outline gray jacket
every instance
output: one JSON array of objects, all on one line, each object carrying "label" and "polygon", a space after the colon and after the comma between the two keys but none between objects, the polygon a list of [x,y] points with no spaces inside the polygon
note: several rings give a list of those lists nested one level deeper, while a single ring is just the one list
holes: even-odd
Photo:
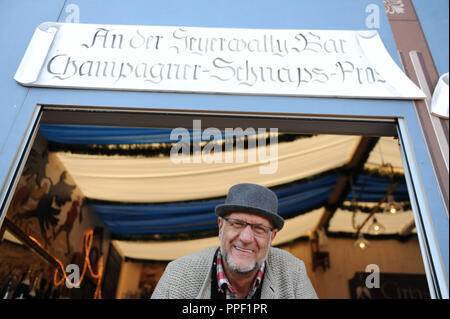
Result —
[{"label": "gray jacket", "polygon": [[[168,264],[165,271],[153,293],[151,299],[210,299],[211,295],[211,274],[213,259],[217,247],[211,247],[203,250],[180,258]],[[299,259],[288,252],[277,248],[272,247],[269,252],[267,259],[267,265],[265,272],[261,294],[261,299],[314,299],[318,297],[307,275],[304,263]]]}]

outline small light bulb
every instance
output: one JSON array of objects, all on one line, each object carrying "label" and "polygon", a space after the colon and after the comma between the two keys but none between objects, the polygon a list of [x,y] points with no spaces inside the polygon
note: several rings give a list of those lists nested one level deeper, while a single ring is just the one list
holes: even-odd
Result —
[{"label": "small light bulb", "polygon": [[392,204],[390,207],[390,212],[391,214],[395,214],[397,211],[396,207]]},{"label": "small light bulb", "polygon": [[354,245],[359,248],[359,249],[364,250],[369,246],[369,242],[368,241],[364,239],[364,237],[360,234],[358,238],[355,242]]}]

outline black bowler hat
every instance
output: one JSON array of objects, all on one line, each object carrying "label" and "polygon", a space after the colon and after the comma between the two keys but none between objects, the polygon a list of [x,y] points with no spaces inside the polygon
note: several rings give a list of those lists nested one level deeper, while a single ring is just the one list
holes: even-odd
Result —
[{"label": "black bowler hat", "polygon": [[233,212],[247,212],[261,216],[271,221],[274,227],[281,231],[284,224],[284,220],[278,213],[278,199],[275,193],[266,187],[255,184],[245,183],[232,186],[229,190],[225,203],[216,206],[215,211],[217,216],[221,217]]}]

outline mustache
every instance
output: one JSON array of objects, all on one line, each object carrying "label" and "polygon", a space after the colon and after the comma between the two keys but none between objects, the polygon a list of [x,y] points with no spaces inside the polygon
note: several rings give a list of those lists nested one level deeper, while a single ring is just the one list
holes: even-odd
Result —
[{"label": "mustache", "polygon": [[224,252],[226,253],[223,253],[223,258],[231,270],[235,272],[243,275],[251,273],[253,273],[255,270],[260,268],[262,264],[262,262],[255,262],[252,264],[246,267],[242,267],[238,265],[234,264],[229,255],[228,252]]}]

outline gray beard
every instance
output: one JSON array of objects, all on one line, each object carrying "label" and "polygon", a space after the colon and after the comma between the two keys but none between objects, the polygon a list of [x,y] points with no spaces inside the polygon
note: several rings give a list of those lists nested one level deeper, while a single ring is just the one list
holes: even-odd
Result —
[{"label": "gray beard", "polygon": [[223,253],[224,260],[232,271],[241,274],[248,274],[253,272],[261,267],[262,263],[255,262],[255,263],[246,267],[241,267],[237,265],[236,265],[232,262],[230,257],[228,253]]}]

